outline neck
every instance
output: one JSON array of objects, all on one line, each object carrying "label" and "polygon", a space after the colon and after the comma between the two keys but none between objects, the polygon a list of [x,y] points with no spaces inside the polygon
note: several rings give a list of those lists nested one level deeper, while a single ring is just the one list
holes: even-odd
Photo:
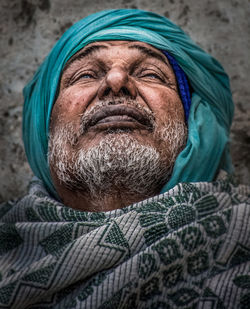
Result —
[{"label": "neck", "polygon": [[[64,205],[65,205],[74,209],[82,211],[99,212],[109,211],[123,208],[137,202],[141,201],[150,197],[151,196],[140,194],[132,194],[127,192],[125,193],[120,190],[114,190],[111,192],[102,192],[98,194],[94,195],[89,193],[79,191],[72,191],[64,187],[57,188],[56,187],[57,191]],[[160,192],[156,192],[155,195],[159,193]]]}]

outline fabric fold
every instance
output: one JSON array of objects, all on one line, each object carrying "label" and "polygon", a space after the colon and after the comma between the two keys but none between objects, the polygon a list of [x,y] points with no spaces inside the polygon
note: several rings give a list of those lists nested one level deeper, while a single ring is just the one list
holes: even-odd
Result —
[{"label": "fabric fold", "polygon": [[160,308],[164,307],[177,308],[196,307],[205,308],[209,302],[218,301],[226,308],[232,309],[240,307],[247,294],[243,283],[249,281],[250,241],[250,188],[246,186],[237,186],[227,178],[210,183],[205,182],[195,183],[182,183],[165,193],[121,209],[100,213],[78,211],[63,205],[49,195],[40,180],[33,180],[29,194],[20,200],[0,205],[0,308],[89,308]]}]

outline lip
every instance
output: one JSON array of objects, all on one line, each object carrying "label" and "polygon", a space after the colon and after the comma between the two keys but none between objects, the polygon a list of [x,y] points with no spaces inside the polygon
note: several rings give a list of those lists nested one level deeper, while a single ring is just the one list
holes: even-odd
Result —
[{"label": "lip", "polygon": [[137,128],[151,130],[152,128],[152,124],[150,120],[140,111],[136,109],[129,106],[121,105],[113,105],[104,107],[100,110],[93,114],[89,121],[86,125],[86,128],[93,127],[97,127],[100,129],[114,128],[115,127],[132,128],[136,129]]}]

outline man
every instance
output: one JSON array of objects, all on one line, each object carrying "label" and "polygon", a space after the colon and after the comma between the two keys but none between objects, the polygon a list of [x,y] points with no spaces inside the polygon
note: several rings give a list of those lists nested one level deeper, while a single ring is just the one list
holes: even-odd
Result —
[{"label": "man", "polygon": [[186,128],[183,107],[178,92],[178,88],[173,71],[165,56],[159,51],[149,45],[142,42],[114,41],[107,41],[99,43],[93,43],[84,48],[69,61],[61,77],[59,94],[52,111],[50,126],[50,141],[49,160],[52,177],[56,190],[64,204],[80,210],[99,211],[117,209],[158,194],[170,175],[175,158],[186,142]]},{"label": "man", "polygon": [[20,200],[2,205],[0,209],[1,224],[0,229],[0,308],[248,308],[250,299],[249,292],[250,229],[249,188],[235,185],[229,178],[220,181],[221,176],[233,173],[228,146],[228,136],[234,110],[227,76],[218,62],[195,45],[183,31],[168,20],[156,14],[137,10],[112,10],[94,14],[78,22],[63,35],[24,91],[23,136],[28,160],[37,178],[32,182],[29,194]]}]

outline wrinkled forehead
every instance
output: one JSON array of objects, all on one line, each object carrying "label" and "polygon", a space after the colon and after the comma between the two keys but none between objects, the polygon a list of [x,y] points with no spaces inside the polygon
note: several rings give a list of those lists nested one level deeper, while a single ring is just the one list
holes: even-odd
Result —
[{"label": "wrinkled forehead", "polygon": [[165,64],[169,65],[168,59],[161,51],[149,44],[139,41],[112,40],[108,41],[100,41],[91,43],[87,45],[81,49],[69,59],[64,67],[63,72],[73,63],[78,60],[80,60],[89,56],[94,55],[97,53],[106,55],[109,54],[110,50],[125,51],[125,53],[138,53],[139,56],[151,57],[156,59],[160,61]]}]

